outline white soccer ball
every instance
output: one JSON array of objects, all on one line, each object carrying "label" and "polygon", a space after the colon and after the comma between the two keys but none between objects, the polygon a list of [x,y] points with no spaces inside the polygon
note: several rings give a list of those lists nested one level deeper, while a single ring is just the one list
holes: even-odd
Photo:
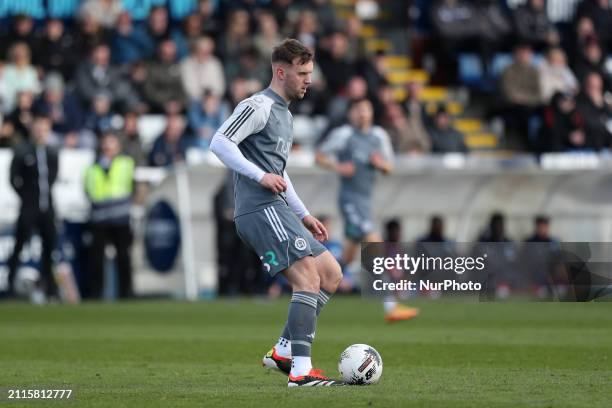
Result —
[{"label": "white soccer ball", "polygon": [[364,344],[354,344],[345,349],[341,354],[339,359],[338,368],[342,379],[352,384],[364,385],[377,383],[381,376],[383,368],[383,363],[380,354],[371,346]]}]

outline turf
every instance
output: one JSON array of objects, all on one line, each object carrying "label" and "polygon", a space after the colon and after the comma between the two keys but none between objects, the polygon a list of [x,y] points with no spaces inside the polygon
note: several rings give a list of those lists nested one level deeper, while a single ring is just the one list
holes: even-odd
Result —
[{"label": "turf", "polygon": [[376,347],[383,357],[384,369],[380,383],[374,386],[327,389],[286,389],[286,378],[279,374],[264,372],[259,361],[277,337],[286,316],[287,299],[272,302],[246,299],[194,303],[170,302],[140,302],[39,307],[13,303],[0,304],[0,387],[5,389],[0,406],[44,406],[50,403],[6,402],[6,388],[71,388],[76,396],[68,406],[105,407],[192,407],[196,406],[295,407],[610,407],[612,403],[612,303],[474,303],[463,301],[420,301],[421,315],[413,321],[392,325],[383,323],[380,304],[356,298],[334,298],[320,317],[313,353],[315,364],[329,373],[337,373],[336,360],[345,347],[354,343],[366,343]]}]

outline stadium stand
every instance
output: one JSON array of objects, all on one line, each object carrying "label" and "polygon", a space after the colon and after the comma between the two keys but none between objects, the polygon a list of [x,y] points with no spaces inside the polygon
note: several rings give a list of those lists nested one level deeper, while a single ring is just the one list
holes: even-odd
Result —
[{"label": "stadium stand", "polygon": [[[408,162],[426,163],[423,168],[442,163],[481,163],[492,158],[502,170],[508,161],[546,168],[596,167],[606,162],[612,139],[612,10],[609,0],[417,0],[395,1],[348,0],[244,1],[204,0],[118,1],[41,0],[4,2],[0,8],[0,159],[9,164],[12,151],[30,138],[29,126],[36,111],[48,111],[54,127],[51,142],[66,157],[83,153],[80,169],[92,159],[102,132],[118,132],[126,152],[139,165],[134,178],[155,187],[162,173],[141,166],[169,168],[209,163],[208,146],[215,129],[229,115],[237,102],[266,86],[270,77],[268,61],[274,44],[284,37],[296,37],[315,51],[317,63],[307,98],[290,106],[295,118],[294,164],[310,167],[315,146],[327,137],[331,128],[343,123],[350,100],[366,96],[373,100],[377,122],[390,133],[400,164]],[[7,225],[12,213],[8,210],[3,219]],[[83,213],[84,199],[76,199]],[[17,205],[8,198],[2,204]],[[11,188],[2,180],[1,189]]]}]

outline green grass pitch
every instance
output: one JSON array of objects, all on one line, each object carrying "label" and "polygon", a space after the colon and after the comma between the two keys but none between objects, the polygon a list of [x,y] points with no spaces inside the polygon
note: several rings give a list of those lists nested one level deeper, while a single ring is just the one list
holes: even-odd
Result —
[{"label": "green grass pitch", "polygon": [[[0,387],[4,394],[0,406],[33,406],[138,407],[355,407],[612,407],[612,303],[481,303],[455,300],[417,301],[422,315],[412,321],[389,325],[383,321],[381,304],[359,298],[332,298],[320,317],[313,352],[314,364],[330,374],[337,374],[337,357],[345,347],[354,343],[366,343],[376,347],[383,357],[384,369],[380,383],[372,386],[325,389],[287,389],[285,376],[265,371],[260,365],[261,358],[276,339],[286,318],[288,298],[271,302],[260,300],[226,300],[194,303],[172,302],[140,302],[40,307],[14,303],[0,303]],[[71,388],[76,398],[70,402],[6,402],[6,388]]]}]

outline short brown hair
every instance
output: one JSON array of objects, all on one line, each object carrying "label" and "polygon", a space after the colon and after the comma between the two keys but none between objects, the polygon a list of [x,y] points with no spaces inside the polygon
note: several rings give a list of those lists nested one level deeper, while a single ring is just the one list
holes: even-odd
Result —
[{"label": "short brown hair", "polygon": [[314,59],[314,53],[296,39],[285,39],[284,41],[274,48],[271,59],[272,63],[279,62],[284,62],[288,64],[293,64],[294,60],[298,57],[298,63],[302,65]]}]

